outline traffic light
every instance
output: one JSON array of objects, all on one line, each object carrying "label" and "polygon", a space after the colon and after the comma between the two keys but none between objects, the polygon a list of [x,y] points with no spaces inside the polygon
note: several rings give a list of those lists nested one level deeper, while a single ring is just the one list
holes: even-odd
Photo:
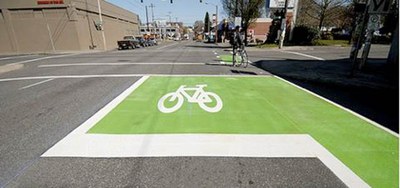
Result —
[{"label": "traffic light", "polygon": [[200,0],[200,3],[202,3],[202,0]]},{"label": "traffic light", "polygon": [[141,3],[143,3],[143,0],[141,0]]},{"label": "traffic light", "polygon": [[170,3],[173,3],[173,0],[170,0]]}]

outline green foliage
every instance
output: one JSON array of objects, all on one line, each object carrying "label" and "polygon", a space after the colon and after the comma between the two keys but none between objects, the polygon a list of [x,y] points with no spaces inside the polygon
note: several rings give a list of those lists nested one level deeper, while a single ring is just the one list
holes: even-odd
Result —
[{"label": "green foliage", "polygon": [[221,2],[223,6],[224,11],[226,12],[229,17],[234,17],[238,16],[242,18],[242,28],[246,31],[245,34],[245,38],[247,38],[247,30],[251,24],[255,22],[256,19],[260,17],[263,6],[265,6],[265,0],[251,0],[247,1],[239,0],[221,0]]},{"label": "green foliage", "polygon": [[296,26],[293,31],[293,38],[292,42],[296,45],[312,45],[315,40],[319,39],[319,33],[318,29],[317,29],[302,25],[298,26]]},{"label": "green foliage", "polygon": [[209,13],[207,12],[206,11],[204,22],[204,32],[209,32],[209,27],[211,27],[211,22],[209,17]]},{"label": "green foliage", "polygon": [[321,33],[321,39],[324,40],[333,40],[334,38],[332,33],[328,32],[325,32]]}]

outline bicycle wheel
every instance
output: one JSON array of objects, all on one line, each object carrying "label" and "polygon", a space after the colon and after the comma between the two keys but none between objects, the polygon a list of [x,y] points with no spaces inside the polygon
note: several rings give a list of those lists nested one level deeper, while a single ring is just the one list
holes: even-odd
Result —
[{"label": "bicycle wheel", "polygon": [[213,113],[218,112],[222,109],[223,105],[221,98],[216,94],[212,92],[205,92],[203,95],[203,97],[206,97],[211,99],[211,101],[206,103],[207,102],[202,101],[198,102],[199,106],[204,110],[208,112],[209,112]]},{"label": "bicycle wheel", "polygon": [[240,62],[239,58],[240,54],[239,55],[238,49],[236,46],[233,50],[232,61],[233,64],[232,65],[233,67],[238,66],[238,65]]},{"label": "bicycle wheel", "polygon": [[239,67],[242,63],[241,51],[240,49],[236,49],[234,53],[233,59],[234,63],[233,67],[234,66]]},{"label": "bicycle wheel", "polygon": [[243,50],[241,54],[242,60],[241,58],[243,66],[245,69],[248,65],[249,64],[247,52],[244,50]]},{"label": "bicycle wheel", "polygon": [[184,101],[184,97],[179,93],[173,92],[165,94],[163,97],[161,97],[158,102],[158,110],[164,113],[171,113],[177,110],[182,106]]},{"label": "bicycle wheel", "polygon": [[236,64],[236,53],[234,49],[232,56],[232,66],[234,67]]}]

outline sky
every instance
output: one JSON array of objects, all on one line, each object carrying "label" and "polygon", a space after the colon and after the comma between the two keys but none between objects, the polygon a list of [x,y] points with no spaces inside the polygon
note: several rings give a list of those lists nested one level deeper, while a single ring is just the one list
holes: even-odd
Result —
[{"label": "sky", "polygon": [[110,3],[111,3],[128,10],[139,15],[140,20],[141,19],[142,23],[146,23],[146,15],[145,6],[148,6],[149,23],[152,19],[152,14],[150,6],[152,3],[154,6],[153,10],[154,14],[154,19],[166,19],[168,22],[171,16],[171,21],[175,21],[182,22],[187,26],[192,26],[196,20],[200,20],[204,21],[204,19],[206,12],[209,12],[210,16],[216,12],[216,5],[218,5],[218,19],[219,21],[227,16],[223,10],[222,5],[220,0],[203,0],[203,3],[200,3],[200,0],[173,0],[173,3],[171,5],[170,0],[143,0],[143,4],[140,0],[105,0]]}]

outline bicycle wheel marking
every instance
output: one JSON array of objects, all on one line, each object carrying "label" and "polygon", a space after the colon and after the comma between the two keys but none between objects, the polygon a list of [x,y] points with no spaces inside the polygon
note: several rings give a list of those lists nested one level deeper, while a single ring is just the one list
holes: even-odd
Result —
[{"label": "bicycle wheel marking", "polygon": [[[165,94],[158,102],[158,108],[160,112],[166,113],[170,113],[174,112],[180,108],[183,104],[184,98],[186,98],[188,103],[197,103],[204,110],[211,113],[219,112],[222,109],[223,105],[221,98],[216,94],[212,92],[207,92],[202,89],[208,86],[205,84],[200,84],[195,87],[187,87],[184,85],[180,86],[177,91]],[[174,102],[177,101],[176,104],[171,107],[166,107],[164,102]],[[213,102],[214,101],[217,103],[213,106],[210,107],[206,105]],[[186,91],[194,91],[194,93],[191,97]]]}]

